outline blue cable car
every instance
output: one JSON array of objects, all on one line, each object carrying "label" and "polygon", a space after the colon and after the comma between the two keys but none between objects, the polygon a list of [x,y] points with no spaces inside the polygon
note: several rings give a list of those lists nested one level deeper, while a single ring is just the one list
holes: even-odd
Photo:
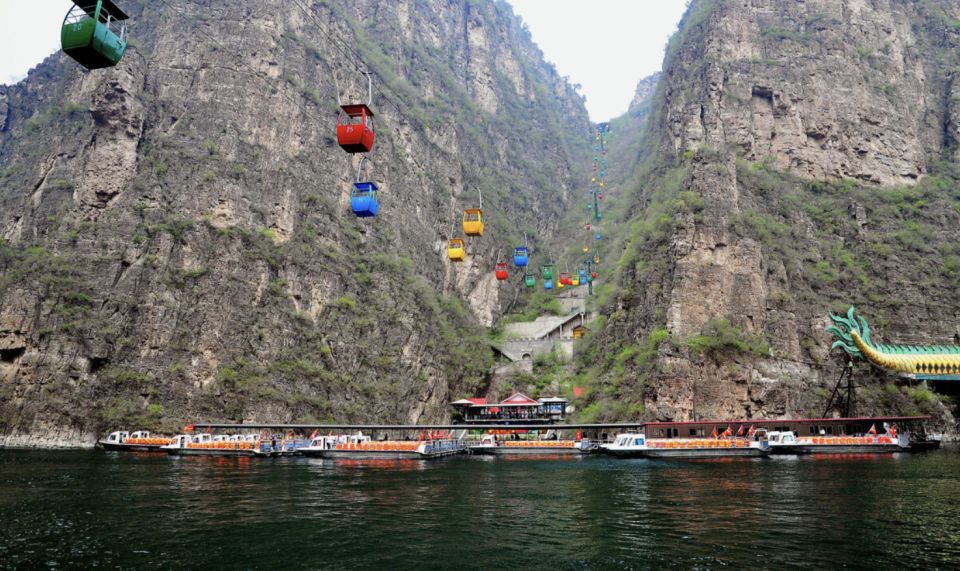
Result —
[{"label": "blue cable car", "polygon": [[520,246],[515,248],[514,253],[514,263],[516,267],[521,268],[528,266],[529,251],[526,246]]},{"label": "blue cable car", "polygon": [[553,281],[549,279],[545,279],[543,284],[545,290],[552,290],[553,288]]},{"label": "blue cable car", "polygon": [[578,271],[579,278],[581,283],[586,283],[588,277],[585,268],[581,267]]},{"label": "blue cable car", "polygon": [[353,188],[350,198],[352,212],[358,217],[375,217],[379,210],[379,193],[377,185],[372,182],[358,182],[353,184]]},{"label": "blue cable car", "polygon": [[375,217],[379,210],[380,204],[378,187],[374,182],[366,181],[368,182],[361,181],[361,175],[364,158],[362,158],[358,167],[357,181],[353,185],[353,189],[350,196],[351,208],[352,212],[358,217]]},{"label": "blue cable car", "polygon": [[602,237],[601,238],[601,234],[598,230],[595,234],[595,239],[596,241],[600,241]]}]

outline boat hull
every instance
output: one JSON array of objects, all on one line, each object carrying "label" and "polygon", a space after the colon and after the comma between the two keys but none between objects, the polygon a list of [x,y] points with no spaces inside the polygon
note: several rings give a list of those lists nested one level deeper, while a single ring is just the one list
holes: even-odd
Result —
[{"label": "boat hull", "polygon": [[259,450],[243,449],[214,449],[192,448],[167,448],[163,450],[171,455],[182,456],[199,456],[222,457],[264,457],[271,456],[273,453],[264,453]]},{"label": "boat hull", "polygon": [[469,448],[470,454],[503,456],[508,455],[522,455],[539,456],[548,455],[552,456],[559,455],[564,455],[577,456],[590,453],[590,449],[583,449],[575,447],[542,447],[530,448],[491,446],[474,446]]},{"label": "boat hull", "polygon": [[97,442],[96,446],[106,451],[117,451],[140,452],[164,452],[160,449],[165,445],[160,444],[154,445],[133,445],[101,442]]},{"label": "boat hull", "polygon": [[788,444],[778,446],[770,445],[771,453],[779,455],[836,454],[885,454],[908,451],[904,448],[896,444],[857,444],[825,445],[803,444],[792,445]]},{"label": "boat hull", "polygon": [[383,445],[377,444],[356,448],[347,448],[339,446],[335,448],[307,447],[299,449],[299,453],[306,456],[330,459],[359,459],[363,460],[370,459],[432,459],[465,453],[467,449],[459,442],[446,441],[438,444],[428,443],[402,450],[394,449],[382,449]]},{"label": "boat hull", "polygon": [[753,447],[745,447],[743,448],[676,449],[672,448],[668,449],[658,448],[647,449],[640,452],[643,457],[662,459],[670,458],[681,459],[713,458],[728,457],[762,457],[770,454],[769,450]]}]

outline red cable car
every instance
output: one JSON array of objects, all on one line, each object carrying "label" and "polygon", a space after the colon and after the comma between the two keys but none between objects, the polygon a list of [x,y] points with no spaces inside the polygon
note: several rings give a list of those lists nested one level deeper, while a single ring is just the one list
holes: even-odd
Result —
[{"label": "red cable car", "polygon": [[591,275],[592,278],[595,279],[598,277],[598,273],[596,272],[592,272]]},{"label": "red cable car", "polygon": [[374,114],[369,106],[372,102],[372,80],[370,74],[368,74],[368,103],[341,105],[341,111],[339,115],[337,129],[337,140],[342,149],[349,153],[368,152],[372,150],[375,139],[375,132],[373,122]]},{"label": "red cable car", "polygon": [[564,285],[572,285],[572,281],[570,277],[568,272],[561,272],[559,275],[559,282]]},{"label": "red cable car", "polygon": [[338,120],[337,131],[338,144],[348,153],[369,152],[373,147],[375,139],[375,132],[373,126],[373,113],[366,104],[341,105],[341,112]]},{"label": "red cable car", "polygon": [[495,276],[498,281],[503,281],[508,279],[508,264],[505,262],[497,262],[495,268]]}]

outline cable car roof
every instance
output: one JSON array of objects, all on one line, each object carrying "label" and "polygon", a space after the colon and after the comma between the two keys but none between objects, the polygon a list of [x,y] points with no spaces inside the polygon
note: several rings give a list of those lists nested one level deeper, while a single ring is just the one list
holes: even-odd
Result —
[{"label": "cable car roof", "polygon": [[373,112],[366,104],[349,104],[341,105],[341,109],[347,114],[352,116],[359,115],[364,111],[367,116],[371,117],[375,116]]},{"label": "cable car roof", "polygon": [[[115,20],[124,20],[129,19],[129,16],[112,1],[114,0],[102,0],[102,8]],[[92,17],[94,16],[97,4],[96,0],[71,0],[74,4],[82,9]]]}]

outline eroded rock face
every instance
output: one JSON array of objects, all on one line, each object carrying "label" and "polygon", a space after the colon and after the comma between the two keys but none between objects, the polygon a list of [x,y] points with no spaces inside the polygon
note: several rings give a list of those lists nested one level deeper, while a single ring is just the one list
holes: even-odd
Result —
[{"label": "eroded rock face", "polygon": [[[925,25],[929,14],[915,4],[880,1],[823,1],[801,2],[717,2],[706,22],[705,41],[683,45],[676,66],[666,70],[668,127],[671,147],[678,153],[703,145],[736,147],[740,156],[751,161],[773,156],[780,167],[814,178],[852,178],[884,185],[911,184],[926,172],[927,149],[942,142],[942,121],[931,120],[931,115],[943,117],[943,79],[932,70],[939,47],[939,33]],[[943,4],[948,16],[956,17],[957,7]]]},{"label": "eroded rock face", "polygon": [[[116,68],[86,72],[60,54],[47,59],[23,83],[0,90],[0,352],[0,431],[11,443],[91,441],[95,432],[120,424],[173,429],[189,419],[423,421],[447,418],[448,402],[483,385],[491,363],[482,327],[501,313],[500,296],[515,294],[519,281],[501,284],[493,279],[493,261],[528,231],[532,240],[549,240],[574,186],[573,164],[585,164],[562,140],[586,141],[591,129],[580,97],[546,62],[506,5],[440,1],[299,3],[272,1],[255,5],[236,1],[209,3],[174,2],[179,14],[153,2],[131,6],[134,44]],[[366,100],[366,81],[354,65],[364,64],[374,72],[377,143],[363,174],[383,191],[380,217],[358,221],[348,210],[360,157],[346,154],[335,143],[336,102]],[[474,206],[480,188],[489,217],[485,237],[468,239],[469,261],[455,266],[446,259],[446,240],[458,234],[462,209]],[[197,33],[184,33],[184,15],[197,23]],[[344,44],[361,55],[360,63],[345,56]],[[354,28],[371,41],[359,41]]]},{"label": "eroded rock face", "polygon": [[[831,359],[826,312],[852,304],[884,310],[884,337],[936,344],[949,341],[959,325],[951,278],[938,267],[960,235],[947,188],[940,188],[936,205],[906,215],[851,196],[818,202],[816,180],[826,188],[858,188],[890,196],[892,188],[917,186],[944,157],[958,159],[958,114],[954,67],[960,36],[949,23],[960,17],[960,6],[945,1],[923,4],[865,0],[788,2],[752,0],[692,3],[678,36],[672,41],[653,99],[640,98],[634,107],[654,106],[658,124],[621,135],[627,148],[659,145],[629,211],[630,223],[661,224],[665,237],[635,234],[636,262],[623,265],[620,296],[608,307],[608,331],[598,343],[620,349],[639,342],[661,327],[670,335],[649,363],[630,368],[606,385],[619,387],[609,400],[636,403],[650,419],[807,416],[821,414],[840,369]],[[767,341],[748,350],[689,350],[687,344],[721,320],[739,335]],[[917,412],[917,405],[908,398],[871,399],[888,380],[865,369],[856,374],[868,386],[862,412]],[[888,239],[906,224],[901,216],[924,228],[924,245]],[[630,181],[633,171],[612,169],[614,186]],[[668,192],[667,169],[683,173],[677,189]],[[919,257],[933,261],[921,275],[910,272]],[[647,217],[650,212],[669,212],[669,223]],[[844,263],[859,269],[845,273]],[[828,231],[822,225],[837,220]]]}]

